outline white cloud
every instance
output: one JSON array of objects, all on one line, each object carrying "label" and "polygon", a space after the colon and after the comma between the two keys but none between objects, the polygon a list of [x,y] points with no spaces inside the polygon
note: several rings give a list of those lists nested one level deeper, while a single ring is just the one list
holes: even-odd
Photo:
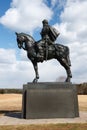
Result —
[{"label": "white cloud", "polygon": [[27,54],[27,52],[22,49],[20,51],[20,56],[22,61],[28,61]]},{"label": "white cloud", "polygon": [[8,88],[15,87],[13,88],[17,87],[15,88],[20,87],[22,87],[23,84],[29,82],[27,81],[32,81],[33,76],[32,72],[33,74],[33,67],[31,63],[26,61],[18,60],[16,59],[16,55],[15,50],[9,49],[4,49],[0,48],[0,88]]},{"label": "white cloud", "polygon": [[[87,30],[86,32],[87,28],[87,16],[86,12],[87,8],[87,1],[79,2],[79,0],[76,0],[76,2],[72,2],[72,4],[67,6],[66,6],[64,11],[61,15],[61,20],[65,23],[67,23],[67,33],[68,31],[72,32],[72,38],[74,33],[75,35],[76,33],[76,38],[78,38],[74,40],[79,40],[80,37],[78,37],[79,35],[77,34],[80,34],[84,32],[87,34]],[[83,40],[83,37],[82,38]]]},{"label": "white cloud", "polygon": [[27,0],[12,0],[11,6],[5,13],[5,15],[0,18],[0,23],[9,28],[16,31],[19,30],[17,31],[33,32],[33,30],[37,28],[37,27],[41,27],[41,21],[46,18],[49,20],[50,20],[53,14],[52,10],[45,4],[44,0],[36,0],[38,1],[34,0],[31,1]]},{"label": "white cloud", "polygon": [[68,46],[69,46],[70,50],[70,54],[72,65],[72,70],[73,76],[72,81],[75,82],[87,82],[86,76],[87,78],[87,71],[86,73],[87,67],[86,68],[87,60],[87,16],[86,12],[87,8],[87,2],[86,0],[80,1],[82,0],[67,0],[67,2],[64,8],[64,10],[61,14],[60,16],[61,20],[61,22],[60,24],[56,24],[54,25],[60,32],[60,37],[58,38],[58,42],[62,44],[64,44]]},{"label": "white cloud", "polygon": [[6,50],[2,48],[0,48],[0,63],[5,63],[10,64],[15,63],[16,59],[15,54],[15,50],[10,49]]},{"label": "white cloud", "polygon": [[51,6],[54,7],[58,1],[56,0],[51,0]]},{"label": "white cloud", "polygon": [[66,2],[66,0],[51,0],[51,5],[53,9],[56,5],[58,8],[58,9],[63,8],[65,6]]},{"label": "white cloud", "polygon": [[87,1],[73,0],[67,0],[67,2],[63,12],[62,12],[60,16],[61,22],[60,24],[56,24],[55,27],[59,29],[61,34],[60,35],[59,39],[63,40],[64,43],[69,43],[75,41],[80,41],[84,42],[82,41],[86,42],[87,40],[87,16],[86,12],[87,8]]},{"label": "white cloud", "polygon": [[86,76],[87,78],[87,71],[86,73],[87,68],[86,63],[87,65],[87,43],[83,43],[83,44],[79,42],[74,42],[70,44],[69,45],[71,54],[72,68],[73,78],[71,79],[75,82],[79,82],[77,83],[82,82],[86,82],[87,80]]}]

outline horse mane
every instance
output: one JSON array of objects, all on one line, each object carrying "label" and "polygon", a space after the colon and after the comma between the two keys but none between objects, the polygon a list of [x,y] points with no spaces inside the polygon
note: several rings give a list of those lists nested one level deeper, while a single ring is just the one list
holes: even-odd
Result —
[{"label": "horse mane", "polygon": [[34,38],[30,35],[22,32],[22,33],[19,34],[22,35],[26,37],[28,37],[26,38],[30,40],[28,41],[32,41],[34,43],[35,42]]}]

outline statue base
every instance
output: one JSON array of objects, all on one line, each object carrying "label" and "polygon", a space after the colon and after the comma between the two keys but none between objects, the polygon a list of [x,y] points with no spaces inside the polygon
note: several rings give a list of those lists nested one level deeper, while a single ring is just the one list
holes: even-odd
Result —
[{"label": "statue base", "polygon": [[22,118],[29,119],[52,118],[71,118],[78,117],[79,115],[78,106],[78,102],[76,86],[74,84],[68,83],[59,83],[53,82],[51,83],[39,83],[33,84],[35,83],[31,83],[24,85],[23,86],[23,91],[22,114]]}]

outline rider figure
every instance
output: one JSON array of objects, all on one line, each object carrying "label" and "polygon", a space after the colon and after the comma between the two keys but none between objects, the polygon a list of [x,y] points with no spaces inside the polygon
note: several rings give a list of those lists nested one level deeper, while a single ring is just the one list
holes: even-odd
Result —
[{"label": "rider figure", "polygon": [[50,27],[47,20],[46,19],[42,21],[43,25],[43,27],[40,34],[41,34],[42,40],[47,41],[48,41],[48,45],[53,44],[53,42],[50,37]]},{"label": "rider figure", "polygon": [[60,33],[54,28],[49,25],[47,20],[45,19],[42,21],[43,27],[40,34],[41,34],[41,38],[42,38],[39,42],[39,44],[37,44],[38,48],[38,52],[37,57],[38,57],[43,60],[41,61],[43,61],[44,54],[43,51],[43,45],[47,50],[48,48],[48,46],[54,44],[54,43],[56,39]]}]

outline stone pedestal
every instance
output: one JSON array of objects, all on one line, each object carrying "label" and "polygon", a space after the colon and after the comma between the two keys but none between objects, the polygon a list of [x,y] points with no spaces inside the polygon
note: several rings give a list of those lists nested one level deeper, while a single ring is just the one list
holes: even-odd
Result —
[{"label": "stone pedestal", "polygon": [[78,105],[78,100],[77,95],[76,86],[70,83],[41,83],[33,84],[35,83],[30,83],[23,86],[23,95],[22,112],[22,118],[29,119],[49,118],[72,118],[77,117],[79,116]]}]

